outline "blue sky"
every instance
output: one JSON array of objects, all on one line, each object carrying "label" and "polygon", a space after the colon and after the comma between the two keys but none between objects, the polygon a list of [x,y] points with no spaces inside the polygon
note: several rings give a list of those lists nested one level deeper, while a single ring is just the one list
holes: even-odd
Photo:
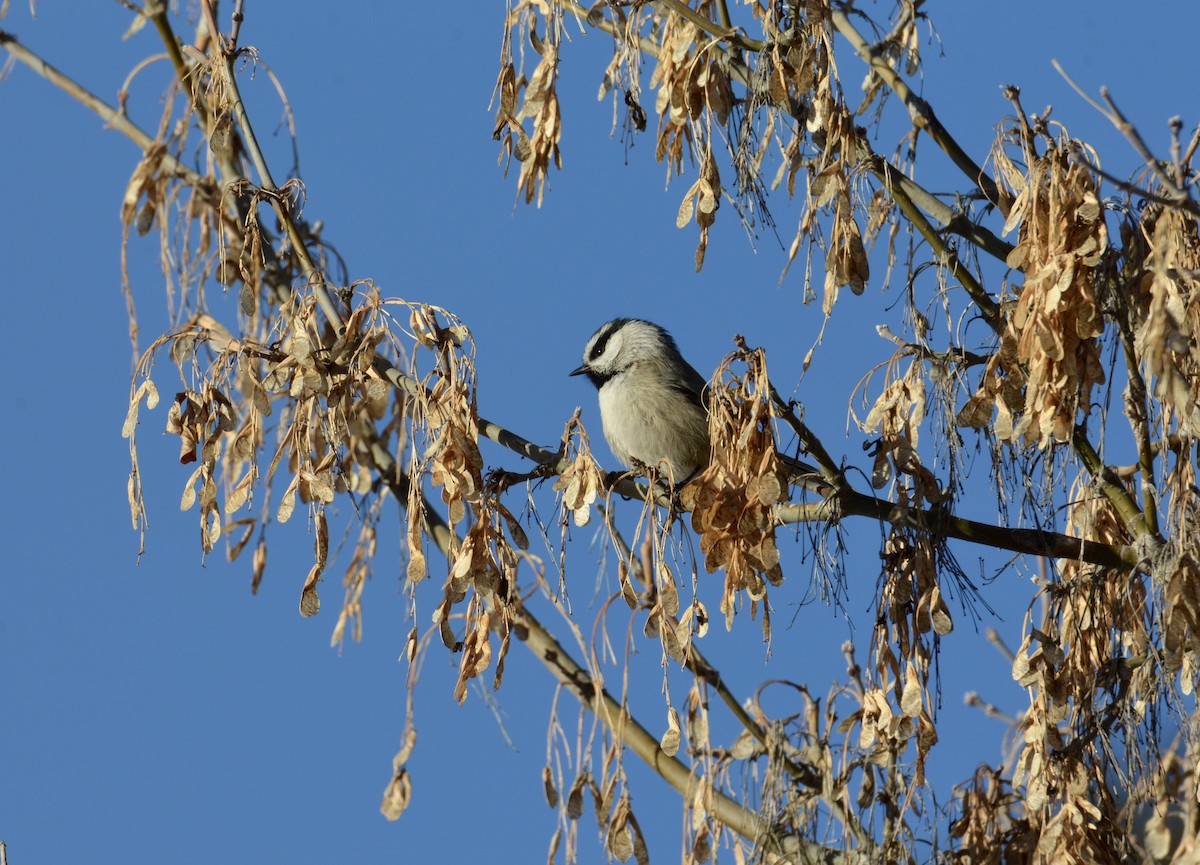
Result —
[{"label": "blue sky", "polygon": [[[461,708],[451,698],[457,660],[434,648],[418,691],[413,805],[397,823],[384,822],[377,808],[402,731],[406,667],[397,662],[408,630],[397,555],[400,526],[382,530],[380,562],[365,598],[365,637],[340,653],[329,647],[341,571],[331,567],[322,614],[301,620],[296,606],[312,548],[301,519],[275,529],[265,581],[252,597],[247,563],[201,562],[195,514],[177,510],[186,471],[162,430],[166,405],[143,415],[141,433],[151,532],[140,563],[125,501],[128,453],[121,435],[131,366],[119,266],[120,199],[138,158],[136,147],[22,66],[0,83],[1,282],[8,305],[7,374],[0,378],[8,507],[0,529],[7,560],[0,583],[0,836],[14,865],[79,861],[424,863],[486,856],[510,862],[543,861],[556,818],[540,794],[551,683],[539,665],[514,648],[494,711],[475,692]],[[703,273],[693,274],[694,228],[676,230],[674,217],[690,178],[666,187],[648,134],[628,152],[610,133],[612,105],[594,100],[608,41],[577,32],[562,52],[563,163],[540,210],[516,203],[515,184],[497,168],[489,100],[497,69],[504,4],[408,4],[355,14],[339,3],[250,4],[241,42],[254,45],[288,91],[298,128],[308,219],[319,219],[357,278],[372,278],[384,294],[450,308],[468,324],[477,343],[480,413],[548,445],[579,404],[604,460],[593,389],[568,376],[593,328],[614,315],[639,315],[666,325],[702,373],[715,368],[736,332],[767,348],[775,383],[790,392],[821,323],[820,306],[803,304],[797,268],[780,286],[783,251],[771,235],[758,238],[756,255],[730,211],[721,211]],[[1138,161],[1114,130],[1052,71],[1054,57],[1091,93],[1103,83],[1154,148],[1165,153],[1166,118],[1179,113],[1190,128],[1200,107],[1184,40],[1200,30],[1200,8],[1190,1],[1159,4],[1153,51],[1134,41],[1128,14],[1103,15],[1093,2],[966,4],[927,2],[941,41],[926,45],[923,93],[969,153],[981,160],[1007,107],[999,86],[1017,83],[1029,112],[1054,104],[1054,117],[1098,148],[1109,172],[1125,177]],[[809,566],[791,544],[792,577],[775,595],[775,642],[768,663],[756,624],[741,616],[728,636],[714,626],[704,650],[723,669],[747,670],[743,694],[767,677],[797,678],[819,695],[843,672],[840,643],[869,635],[879,529],[860,520],[849,524],[847,615],[807,601]],[[110,102],[134,64],[160,48],[150,27],[122,42],[131,15],[117,3],[41,3],[35,20],[16,2],[0,26]],[[845,405],[856,379],[891,352],[873,328],[895,296],[872,284],[862,298],[844,296],[799,391],[812,425],[835,454],[867,467]],[[957,628],[942,657],[943,718],[931,776],[964,779],[977,762],[999,758],[1000,726],[960,708],[962,691],[975,689],[1011,708],[1019,704],[1004,662],[955,606]],[[677,797],[657,777],[635,770],[635,809],[659,863],[678,856],[683,822]],[[131,272],[145,344],[168,323],[154,234],[130,243]],[[1010,571],[982,591],[1004,618],[985,619],[1016,646],[1030,589],[1027,569]],[[244,87],[278,179],[291,160],[271,86],[262,74]],[[613,585],[578,531],[570,577],[575,605],[588,617]],[[168,67],[160,62],[136,78],[129,107],[134,120],[153,130]],[[650,684],[641,702],[650,725],[663,723],[656,649],[649,645],[635,662]],[[934,191],[962,187],[925,140],[920,179]],[[582,826],[581,862],[604,862],[589,804]],[[778,195],[772,205],[786,245],[799,213]],[[486,462],[521,471],[519,458],[489,446]],[[848,88],[861,73],[846,56],[841,67]],[[978,551],[956,548],[974,575]],[[437,585],[417,596],[424,619]],[[989,515],[986,497],[965,504]],[[687,682],[674,674],[676,705]],[[888,154],[896,135],[876,142]]]}]

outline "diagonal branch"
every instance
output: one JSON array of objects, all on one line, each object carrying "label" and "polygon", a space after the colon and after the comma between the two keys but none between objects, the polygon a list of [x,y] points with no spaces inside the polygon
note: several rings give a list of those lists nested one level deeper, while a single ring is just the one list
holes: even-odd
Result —
[{"label": "diagonal branch", "polygon": [[891,66],[877,45],[869,45],[860,32],[856,29],[843,9],[834,7],[831,11],[831,20],[835,28],[850,44],[859,56],[896,94],[907,109],[914,127],[925,132],[979,190],[987,200],[998,207],[1003,215],[1007,216],[1009,202],[1000,193],[994,181],[962,148],[944,127],[929,103],[914,93],[903,78]]},{"label": "diagonal branch", "polygon": [[1127,530],[1132,536],[1141,540],[1154,540],[1154,535],[1150,531],[1143,512],[1112,470],[1104,463],[1088,438],[1084,428],[1078,425],[1073,429],[1072,446],[1089,472],[1098,484],[1101,492],[1109,501]]},{"label": "diagonal branch", "polygon": [[[1200,216],[1200,204],[1164,170],[1163,163],[1154,156],[1136,128],[1116,105],[1107,87],[1101,87],[1099,92],[1106,105],[1100,105],[1080,87],[1062,67],[1057,60],[1052,60],[1053,67],[1081,97],[1110,121],[1127,140],[1159,182],[1165,191],[1163,195],[1142,189],[1112,176],[1103,171],[1081,152],[1076,154],[1086,161],[1089,167],[1117,186],[1147,199],[1182,209],[1194,215]],[[1200,137],[1200,126],[1196,133]]]},{"label": "diagonal branch", "polygon": [[747,37],[741,30],[727,25],[720,25],[691,8],[679,0],[654,0],[661,9],[672,13],[699,27],[702,31],[717,39],[724,41],[738,48],[755,53],[762,52],[765,42]]},{"label": "diagonal branch", "polygon": [[918,214],[922,211],[949,232],[961,237],[999,261],[1005,261],[1013,249],[1013,245],[1002,239],[986,228],[974,222],[963,213],[947,205],[890,163],[882,156],[871,151],[867,143],[863,140],[859,146],[866,155],[865,160],[869,170],[883,185],[884,190],[895,199],[907,216],[911,212]]},{"label": "diagonal branch", "polygon": [[[153,147],[156,142],[154,138],[130,119],[125,112],[114,107],[87,89],[20,43],[14,35],[0,29],[0,45],[15,59],[79,102],[103,120],[106,126],[128,137],[144,151]],[[169,153],[164,152],[161,163],[172,176],[176,176],[197,187],[211,186],[210,179],[193,170]]]},{"label": "diagonal branch", "polygon": [[[655,737],[639,723],[603,688],[597,689],[592,679],[526,609],[522,607],[516,620],[517,627],[524,630],[523,641],[560,683],[586,707],[595,713],[633,752],[662,777],[687,801],[691,800],[700,781],[685,763],[664,753]],[[789,834],[781,834],[760,815],[718,791],[712,790],[712,815],[723,824],[785,862],[806,863],[841,863],[873,861],[870,846],[860,853],[844,853]]]},{"label": "diagonal branch", "polygon": [[994,301],[971,271],[961,263],[956,253],[946,242],[940,233],[933,227],[902,185],[888,187],[887,181],[904,175],[893,168],[881,157],[875,156],[868,164],[877,177],[885,181],[885,187],[906,217],[926,241],[951,273],[963,287],[979,309],[983,317],[993,331],[1000,332],[1002,325],[998,304]]}]

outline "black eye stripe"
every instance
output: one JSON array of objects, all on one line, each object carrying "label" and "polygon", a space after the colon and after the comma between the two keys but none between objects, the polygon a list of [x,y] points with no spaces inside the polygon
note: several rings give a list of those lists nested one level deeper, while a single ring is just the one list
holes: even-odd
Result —
[{"label": "black eye stripe", "polygon": [[629,321],[629,319],[622,318],[613,320],[606,325],[597,337],[592,349],[588,356],[588,361],[594,361],[599,359],[603,354],[612,335]]}]

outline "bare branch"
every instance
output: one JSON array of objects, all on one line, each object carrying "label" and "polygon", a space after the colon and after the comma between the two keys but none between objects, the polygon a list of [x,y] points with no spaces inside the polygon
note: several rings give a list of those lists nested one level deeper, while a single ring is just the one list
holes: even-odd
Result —
[{"label": "bare branch", "polygon": [[[12,33],[0,30],[0,44],[12,57],[25,65],[93,112],[104,121],[106,126],[123,134],[145,151],[154,146],[155,139],[132,121],[124,112],[110,105],[20,43]],[[210,185],[210,181],[188,167],[170,154],[164,153],[161,164],[174,176],[178,176],[191,185],[199,187]]]},{"label": "bare branch", "polygon": [[[1075,91],[1109,120],[1127,140],[1166,191],[1163,196],[1141,190],[1105,176],[1113,182],[1148,199],[1160,199],[1172,206],[1180,207],[1196,215],[1200,215],[1200,204],[1170,176],[1163,169],[1162,164],[1152,153],[1136,128],[1118,108],[1107,87],[1101,86],[1099,91],[1105,105],[1098,104],[1067,74],[1057,60],[1052,60],[1053,66]],[[1200,125],[1196,134],[1200,137]],[[1176,158],[1176,166],[1182,163]]]},{"label": "bare branch", "polygon": [[998,526],[958,517],[938,509],[906,509],[899,515],[894,503],[844,488],[840,493],[826,502],[782,505],[776,509],[776,517],[783,523],[835,521],[852,515],[869,517],[882,523],[893,524],[899,517],[901,526],[922,529],[918,516],[937,533],[946,538],[961,540],[1022,554],[1081,561],[1123,570],[1139,566],[1143,558],[1135,547],[1109,545],[1048,531]]}]

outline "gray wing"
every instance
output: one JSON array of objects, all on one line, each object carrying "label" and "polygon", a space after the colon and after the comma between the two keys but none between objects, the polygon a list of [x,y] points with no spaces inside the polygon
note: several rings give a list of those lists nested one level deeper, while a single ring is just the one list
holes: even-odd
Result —
[{"label": "gray wing", "polygon": [[673,383],[672,388],[682,394],[699,407],[707,412],[707,380],[703,377],[685,360],[679,357],[683,371],[682,379]]}]

